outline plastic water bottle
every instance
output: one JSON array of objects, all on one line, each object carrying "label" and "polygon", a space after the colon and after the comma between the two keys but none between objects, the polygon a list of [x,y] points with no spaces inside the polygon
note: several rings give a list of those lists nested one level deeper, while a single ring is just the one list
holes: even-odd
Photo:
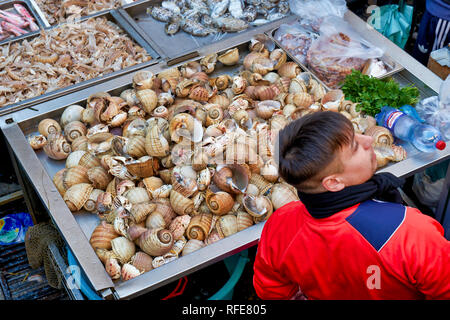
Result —
[{"label": "plastic water bottle", "polygon": [[378,125],[388,128],[394,136],[402,140],[411,142],[418,150],[425,152],[432,152],[437,149],[442,150],[446,147],[446,145],[439,130],[432,126],[424,123],[421,123],[416,119],[395,108],[388,106],[384,106],[381,110],[381,112],[375,116]]}]

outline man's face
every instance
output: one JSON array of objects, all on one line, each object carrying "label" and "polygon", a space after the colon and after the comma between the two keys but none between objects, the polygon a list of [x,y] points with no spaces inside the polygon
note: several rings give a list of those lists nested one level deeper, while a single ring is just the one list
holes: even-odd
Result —
[{"label": "man's face", "polygon": [[360,134],[355,134],[351,143],[348,145],[342,148],[340,155],[342,164],[344,169],[339,175],[346,187],[363,183],[370,179],[376,171],[377,167],[376,155],[375,155],[372,144],[373,142],[373,137]]}]

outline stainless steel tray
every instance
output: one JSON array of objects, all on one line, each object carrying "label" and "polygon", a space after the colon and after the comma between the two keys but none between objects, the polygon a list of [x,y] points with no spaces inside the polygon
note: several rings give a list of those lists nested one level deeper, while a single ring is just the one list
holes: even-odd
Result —
[{"label": "stainless steel tray", "polygon": [[[383,62],[387,69],[387,72],[380,76],[375,77],[381,79],[384,78],[389,77],[399,72],[405,68],[398,62],[394,60],[386,51],[380,59]],[[313,70],[303,63],[297,58],[293,55],[291,55],[292,59],[297,63],[304,69],[308,71],[313,74],[318,81],[329,90],[333,89],[328,86],[317,76]],[[287,52],[289,52],[286,47],[281,44],[281,42],[276,39],[275,34],[279,27],[274,29],[267,32],[267,35],[271,37],[277,44]],[[295,20],[291,23],[295,23],[299,20]],[[365,38],[362,34],[361,37]]]},{"label": "stainless steel tray", "polygon": [[[127,21],[115,10],[110,10],[81,18],[79,21],[83,21],[90,18],[101,17],[105,17],[110,21],[114,23],[122,29],[133,41],[146,50],[146,51],[152,58],[151,60],[126,68],[113,72],[85,81],[49,92],[45,93],[45,94],[4,106],[0,108],[0,115],[9,114],[25,108],[31,107],[38,104],[61,96],[67,94],[78,91],[84,88],[89,87],[101,82],[118,77],[118,76],[144,68],[156,64],[160,61],[161,55],[134,30],[133,25]],[[32,39],[39,36],[39,32],[38,32],[19,38],[15,38],[13,42]],[[59,25],[55,25],[49,29],[58,28]]]},{"label": "stainless steel tray", "polygon": [[263,33],[267,30],[272,29],[282,23],[289,22],[296,17],[291,14],[283,18],[257,27],[251,26],[244,31],[236,33],[226,33],[218,36],[214,35],[209,35],[205,37],[196,37],[188,34],[181,30],[174,35],[168,36],[164,30],[164,23],[153,19],[150,14],[146,13],[146,9],[151,6],[162,2],[151,0],[149,1],[138,1],[125,5],[118,10],[124,17],[128,21],[134,21],[138,27],[136,31],[140,33],[145,39],[155,47],[159,47],[167,58],[171,59],[185,55],[198,56],[197,51],[201,48],[216,43],[228,40],[244,33],[249,35],[254,34]]},{"label": "stainless steel tray", "polygon": [[[107,92],[113,95],[119,94],[124,90],[131,87],[133,73],[125,75],[83,90],[49,101],[37,106],[35,110],[25,109],[12,115],[0,117],[2,130],[15,157],[28,176],[46,209],[76,258],[94,288],[104,296],[111,295],[116,299],[129,299],[148,292],[223,259],[256,244],[260,236],[264,222],[255,225],[203,248],[186,256],[180,258],[125,282],[112,282],[101,263],[90,246],[88,240],[99,220],[96,215],[82,211],[72,214],[57,191],[52,181],[53,174],[65,166],[65,161],[56,161],[48,158],[43,151],[34,152],[27,143],[26,136],[37,131],[39,121],[48,117],[58,120],[66,107],[73,104],[78,104],[84,106],[89,95],[98,92]],[[248,51],[249,35],[241,34],[232,45],[223,46],[218,44],[206,54],[214,52],[220,53],[235,47],[239,48],[241,62]],[[226,73],[232,75],[238,72],[241,64],[231,67],[218,67],[211,76]],[[146,68],[156,74],[165,69],[162,63]],[[181,65],[188,61],[184,61],[170,67]],[[201,58],[188,60],[197,60]]]},{"label": "stainless steel tray", "polygon": [[[13,13],[18,14],[14,8],[14,4],[20,4],[24,6],[30,14],[30,15],[34,17],[36,23],[41,29],[46,27],[45,21],[36,9],[33,4],[30,0],[21,0],[17,1],[13,0],[11,1],[2,1],[0,4],[0,10],[2,10]],[[10,37],[0,41],[0,45],[2,45],[14,41],[20,40],[29,36],[32,34],[37,34],[41,31],[31,31],[31,29],[28,33],[20,36],[16,36]],[[25,28],[26,31],[30,29]],[[0,21],[4,19],[0,19]]]},{"label": "stainless steel tray", "polygon": [[[46,8],[35,0],[30,0],[38,10],[45,23],[47,27],[56,26],[56,25],[65,23],[67,20],[62,21],[58,21],[50,23],[49,19],[48,18],[48,13],[46,13]],[[118,9],[115,7],[110,7],[110,8],[89,13],[90,14],[83,15],[79,18],[83,19],[100,14],[101,14],[108,11]],[[122,4],[124,3],[128,3],[132,0],[121,0]],[[61,6],[63,1],[60,1]]]}]

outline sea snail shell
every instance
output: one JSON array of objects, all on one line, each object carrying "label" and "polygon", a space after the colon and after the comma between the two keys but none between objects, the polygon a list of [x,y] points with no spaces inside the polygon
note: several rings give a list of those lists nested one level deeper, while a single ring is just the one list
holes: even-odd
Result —
[{"label": "sea snail shell", "polygon": [[160,256],[165,254],[170,251],[173,245],[174,239],[172,234],[169,230],[160,228],[153,228],[155,229],[150,229],[145,232],[139,237],[137,241],[139,246],[143,251],[151,256]]}]

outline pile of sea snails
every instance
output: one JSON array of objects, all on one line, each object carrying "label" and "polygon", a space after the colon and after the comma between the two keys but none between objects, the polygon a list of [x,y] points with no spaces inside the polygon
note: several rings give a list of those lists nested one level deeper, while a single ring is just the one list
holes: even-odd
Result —
[{"label": "pile of sea snails", "polygon": [[[358,128],[369,121],[354,110],[354,106],[336,96],[336,92],[327,93],[321,85],[287,58],[285,52],[276,48],[269,50],[264,41],[252,39],[249,43],[249,53],[242,57],[237,47],[219,54],[215,53],[156,74],[145,70],[134,73],[132,87],[115,96],[103,92],[92,95],[86,100],[86,106],[72,105],[65,109],[59,121],[47,118],[40,122],[38,128],[39,134],[28,138],[33,149],[41,148],[52,159],[65,160],[65,167],[54,175],[53,181],[71,212],[85,210],[99,216],[100,222],[90,237],[90,243],[112,279],[125,281],[268,219],[274,211],[289,202],[298,200],[296,190],[280,178],[274,158],[274,142],[278,132],[291,121],[308,113],[331,109],[348,115]],[[220,65],[237,65],[234,75],[214,75]]]}]

